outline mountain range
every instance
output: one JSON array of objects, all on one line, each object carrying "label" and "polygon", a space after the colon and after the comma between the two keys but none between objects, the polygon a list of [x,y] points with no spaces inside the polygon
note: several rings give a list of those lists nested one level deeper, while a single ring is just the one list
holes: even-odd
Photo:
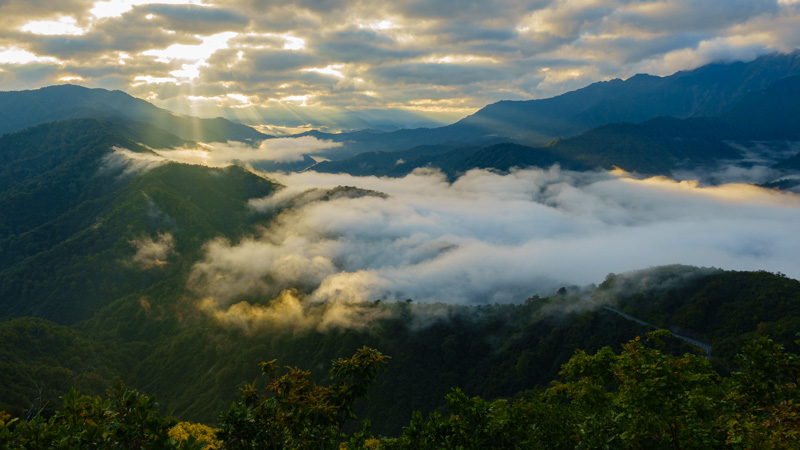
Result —
[{"label": "mountain range", "polygon": [[[286,201],[279,196],[292,190],[242,164],[220,168],[171,162],[164,151],[196,146],[198,142],[241,142],[240,151],[255,149],[269,136],[225,119],[205,119],[176,115],[121,92],[64,85],[29,91],[0,93],[0,338],[0,409],[24,416],[35,405],[52,414],[52,403],[68,386],[99,394],[119,380],[157,396],[163,407],[186,419],[209,423],[261,372],[257,363],[279,358],[281,364],[304,366],[320,377],[328,362],[369,344],[392,356],[388,374],[376,384],[371,403],[358,405],[358,413],[372,418],[377,433],[397,433],[414,410],[435,411],[450,388],[461,385],[470,395],[511,398],[545,387],[578,347],[591,351],[625,342],[657,326],[710,345],[711,364],[721,375],[736,370],[735,354],[748,339],[768,335],[790,347],[800,329],[800,282],[779,274],[672,265],[607,276],[598,286],[566,286],[551,294],[518,299],[516,304],[468,306],[377,301],[365,302],[358,314],[376,319],[365,327],[248,328],[246,314],[272,304],[272,297],[248,293],[236,298],[243,317],[225,322],[222,312],[202,310],[203,295],[189,280],[213,247],[256,241],[267,246],[279,241],[276,224],[291,224],[305,205],[322,204],[335,211],[341,198],[387,199],[386,194],[350,187],[308,190]],[[448,127],[384,132],[372,130],[338,134],[311,132],[295,135],[343,143],[327,156],[340,159],[319,163],[308,155],[289,169],[401,177],[423,167],[440,169],[454,180],[474,167],[506,172],[518,167],[559,165],[579,172],[618,167],[645,175],[670,174],[681,169],[703,171],[732,161],[742,165],[767,164],[775,173],[775,187],[789,190],[800,166],[800,155],[794,145],[800,138],[800,53],[769,55],[747,63],[714,64],[666,77],[638,76],[598,83],[552,99],[495,103]],[[669,351],[706,353],[679,339],[668,341]],[[422,260],[451,251],[455,243],[414,254]],[[244,272],[265,263],[257,254],[245,254]],[[300,278],[291,292],[302,297],[306,280]],[[284,260],[286,271],[298,265],[324,263]],[[214,282],[243,274],[217,273]],[[333,235],[312,245],[332,245]],[[267,197],[268,209],[253,206]],[[419,233],[399,240],[422,239]]]},{"label": "mountain range", "polygon": [[638,123],[661,116],[680,118],[716,116],[729,110],[749,93],[761,91],[780,79],[800,75],[800,50],[792,53],[766,55],[749,62],[717,63],[663,77],[640,74],[623,81],[619,79],[594,83],[586,87],[548,99],[521,101],[502,101],[488,105],[471,115],[453,124],[440,128],[403,130],[387,133],[368,131],[336,135],[316,132],[305,133],[345,144],[333,159],[366,151],[383,151],[406,150],[420,145],[445,144],[457,146],[482,142],[497,143],[498,139],[528,146],[539,147],[555,139],[573,136],[602,125],[625,122]]},{"label": "mountain range", "polygon": [[[580,170],[617,167],[647,175],[672,175],[674,171],[709,168],[722,161],[749,164],[753,153],[741,150],[755,141],[772,141],[768,155],[762,154],[776,170],[777,179],[793,176],[794,156],[781,148],[781,142],[795,139],[797,104],[787,100],[793,98],[800,73],[800,51],[787,54],[769,54],[749,62],[717,63],[663,77],[644,75],[601,82],[550,99],[496,102],[451,125],[438,128],[409,129],[387,132],[372,130],[334,134],[311,131],[289,137],[309,137],[339,143],[338,147],[325,150],[322,163],[307,154],[299,161],[287,163],[265,160],[253,164],[263,170],[300,171],[313,167],[313,171],[367,175],[404,176],[419,167],[435,167],[445,172],[452,179],[472,168],[504,170],[515,167],[560,165],[565,168]],[[132,120],[147,123],[185,140],[205,142],[242,141],[252,145],[271,137],[223,118],[207,119],[176,115],[121,92],[62,85],[30,91],[0,92],[0,134],[43,123],[70,118],[96,118],[115,121]]]},{"label": "mountain range", "polygon": [[[424,145],[408,150],[389,152],[366,152],[344,160],[322,162],[311,167],[316,171],[356,175],[403,176],[420,167],[435,167],[448,174],[453,179],[473,168],[505,170],[515,167],[548,167],[554,164],[573,170],[610,169],[617,167],[644,175],[671,175],[677,170],[713,169],[722,164],[739,163],[748,164],[755,155],[742,150],[742,146],[752,147],[753,142],[769,143],[766,153],[785,146],[785,141],[798,141],[798,120],[800,108],[795,100],[800,94],[800,77],[790,76],[776,82],[765,89],[748,93],[722,113],[713,116],[682,118],[662,116],[639,123],[613,123],[599,126],[576,136],[556,140],[544,146],[533,147],[510,142],[485,146]],[[797,153],[784,150],[782,155],[767,163],[776,169],[778,177],[795,175]],[[755,156],[769,158],[768,153]]]}]

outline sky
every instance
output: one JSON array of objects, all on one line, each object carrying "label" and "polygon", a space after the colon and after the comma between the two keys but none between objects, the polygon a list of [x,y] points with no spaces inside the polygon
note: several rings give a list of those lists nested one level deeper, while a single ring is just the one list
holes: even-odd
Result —
[{"label": "sky", "polygon": [[170,110],[207,117],[224,115],[278,134],[312,128],[336,130],[371,126],[412,126],[453,122],[494,101],[545,98],[603,80],[629,77],[640,72],[665,75],[714,61],[747,60],[772,51],[792,51],[800,46],[800,0],[493,0],[403,0],[388,2],[349,0],[254,1],[174,0],[0,0],[0,90],[19,90],[64,83],[121,90]]}]

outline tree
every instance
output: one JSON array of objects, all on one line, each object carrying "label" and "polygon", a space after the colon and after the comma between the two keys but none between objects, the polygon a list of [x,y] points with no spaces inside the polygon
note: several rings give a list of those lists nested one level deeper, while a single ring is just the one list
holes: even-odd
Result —
[{"label": "tree", "polygon": [[[721,417],[725,411],[720,377],[712,369],[707,360],[699,356],[688,354],[676,357],[648,347],[638,338],[623,345],[623,351],[617,356],[607,346],[592,356],[580,351],[562,368],[561,374],[566,381],[554,382],[548,393],[553,401],[564,401],[578,409],[581,417],[577,427],[578,446],[589,448],[615,447],[620,448],[713,448],[724,442],[725,428]],[[663,346],[663,340],[669,333],[663,329],[647,335],[656,346]]]},{"label": "tree", "polygon": [[728,386],[728,394],[725,399],[735,407],[728,421],[728,434],[727,443],[742,446],[746,448],[800,448],[800,393],[797,386],[800,381],[800,356],[785,352],[782,346],[764,336],[747,344],[736,358],[740,370],[732,374],[726,382]]},{"label": "tree", "polygon": [[542,401],[539,395],[533,395],[529,398],[510,401],[501,399],[489,401],[476,397],[470,398],[459,389],[455,389],[446,396],[449,416],[445,418],[437,412],[430,413],[426,422],[420,412],[414,412],[410,423],[399,438],[382,441],[383,448],[408,450],[470,449],[548,448],[553,449],[572,448],[573,444],[570,439],[570,432],[574,421],[569,410],[560,405],[549,404]]},{"label": "tree", "polygon": [[168,431],[175,425],[174,421],[164,418],[157,410],[158,406],[154,398],[142,395],[136,391],[127,389],[119,382],[115,391],[109,392],[109,398],[93,397],[79,394],[74,389],[64,396],[62,409],[47,420],[39,415],[29,422],[13,419],[8,415],[0,413],[0,448],[56,448],[71,449],[75,448],[118,449],[199,449],[204,447],[192,438],[179,444],[169,436]]},{"label": "tree", "polygon": [[252,383],[243,389],[242,401],[234,404],[221,416],[219,438],[224,441],[226,448],[237,449],[259,448],[274,449],[290,448],[295,449],[338,449],[344,437],[343,428],[346,421],[355,417],[353,406],[355,400],[366,395],[367,391],[379,372],[385,368],[388,357],[373,349],[363,347],[351,357],[334,361],[330,373],[333,383],[326,387],[317,384],[311,379],[310,372],[287,366],[288,372],[279,376],[274,360],[261,364],[262,372],[271,379],[264,392],[259,391]]}]

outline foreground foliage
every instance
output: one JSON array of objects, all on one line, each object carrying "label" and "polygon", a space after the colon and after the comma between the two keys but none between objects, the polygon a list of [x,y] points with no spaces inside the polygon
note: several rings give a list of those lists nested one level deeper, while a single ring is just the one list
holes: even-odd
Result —
[{"label": "foreground foliage", "polygon": [[142,395],[119,384],[116,390],[109,393],[109,398],[94,397],[78,394],[74,389],[63,398],[63,408],[50,418],[45,419],[40,415],[28,422],[21,421],[4,413],[0,413],[0,447],[5,448],[122,448],[126,449],[161,448],[198,449],[203,447],[193,439],[187,439],[179,444],[169,436],[169,431],[176,423],[161,415],[153,398]]},{"label": "foreground foliage", "polygon": [[221,415],[219,431],[200,424],[177,423],[160,415],[153,399],[120,386],[107,399],[79,395],[74,390],[64,397],[63,409],[46,419],[39,415],[27,423],[3,413],[0,419],[0,446],[10,448],[152,448],[305,449],[372,448],[395,449],[614,448],[626,449],[753,448],[800,448],[800,358],[764,336],[747,344],[737,358],[738,370],[725,378],[715,372],[706,358],[691,354],[675,356],[662,350],[669,332],[662,330],[624,344],[619,354],[606,347],[591,355],[579,350],[561,369],[561,379],[542,392],[528,392],[515,400],[471,398],[458,388],[446,396],[447,414],[433,412],[426,418],[416,411],[400,436],[393,438],[372,436],[368,420],[359,432],[345,433],[345,423],[354,417],[354,402],[365,395],[381,370],[385,368],[388,357],[364,346],[351,357],[334,361],[328,387],[315,383],[309,372],[293,367],[280,376],[274,360],[260,365],[270,382],[263,390],[247,384],[241,400]]},{"label": "foreground foliage", "polygon": [[334,382],[327,387],[318,385],[311,379],[310,372],[295,368],[288,368],[288,373],[278,377],[275,360],[261,364],[262,370],[271,380],[264,393],[251,384],[244,389],[242,401],[231,406],[229,410],[221,416],[221,429],[218,435],[225,443],[226,448],[240,449],[321,448],[338,448],[344,438],[343,429],[346,420],[356,417],[353,410],[355,400],[365,395],[377,375],[385,366],[387,357],[373,349],[364,347],[351,357],[334,361],[330,374]]}]

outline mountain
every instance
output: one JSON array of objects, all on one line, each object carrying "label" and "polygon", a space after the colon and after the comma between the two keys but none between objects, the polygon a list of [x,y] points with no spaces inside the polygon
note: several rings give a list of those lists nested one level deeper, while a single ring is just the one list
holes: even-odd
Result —
[{"label": "mountain", "polygon": [[184,139],[203,142],[230,141],[247,141],[262,140],[269,137],[247,126],[234,123],[224,118],[204,119],[191,116],[177,115],[120,91],[110,91],[103,89],[91,89],[74,85],[58,85],[33,90],[0,92],[0,135],[44,123],[66,119],[83,118],[91,118],[107,120],[132,120],[151,124]]},{"label": "mountain", "polygon": [[[315,171],[333,173],[341,172],[357,175],[404,176],[419,167],[434,167],[440,169],[452,179],[473,168],[507,170],[512,167],[548,167],[557,163],[564,168],[578,170],[619,167],[629,171],[652,175],[670,175],[673,171],[683,169],[713,168],[722,162],[745,161],[745,154],[731,142],[763,141],[762,145],[772,141],[779,143],[800,140],[800,105],[794,100],[800,97],[800,76],[783,78],[762,90],[748,93],[724,113],[710,117],[692,117],[683,119],[671,117],[659,117],[640,123],[617,123],[600,126],[573,137],[557,140],[545,146],[535,147],[507,143],[488,146],[423,146],[404,151],[363,153],[345,160],[322,162],[312,167]],[[776,168],[787,174],[796,174],[796,157],[777,163]]]},{"label": "mountain", "polygon": [[660,116],[681,118],[719,115],[729,109],[750,92],[762,90],[780,79],[800,74],[800,50],[787,54],[769,54],[748,62],[719,63],[709,64],[690,71],[683,71],[664,77],[640,74],[623,81],[619,79],[595,83],[584,88],[547,99],[527,101],[503,101],[489,105],[451,126],[457,130],[481,131],[498,134],[517,140],[532,143],[548,141],[560,137],[568,137],[601,125],[620,122],[637,123]]},{"label": "mountain", "polygon": [[[377,202],[386,195],[343,186],[329,190],[309,190],[291,200],[275,198],[269,209],[258,213],[250,201],[278,192],[282,186],[240,167],[212,168],[166,161],[150,149],[186,146],[186,137],[170,134],[170,129],[112,114],[109,121],[83,117],[36,124],[0,136],[0,353],[0,409],[22,416],[37,408],[50,415],[58,397],[74,386],[89,394],[101,393],[120,378],[132,387],[157,396],[164,409],[183,419],[213,423],[247,383],[265,384],[258,363],[277,359],[279,365],[307,367],[318,380],[326,380],[327,363],[367,345],[392,356],[388,370],[375,384],[369,404],[357,404],[358,416],[371,419],[376,433],[397,435],[416,409],[426,413],[442,409],[442,398],[455,387],[488,398],[528,397],[548,385],[579,347],[591,353],[605,346],[616,347],[657,327],[702,344],[673,337],[666,340],[665,352],[704,355],[721,375],[738,369],[734,355],[749,339],[771,335],[781,345],[792,346],[800,328],[800,282],[778,274],[669,266],[609,276],[596,287],[564,287],[552,295],[518,299],[520,303],[468,306],[372,301],[345,312],[375,319],[362,326],[281,328],[280,320],[260,328],[249,325],[247,315],[270,314],[274,298],[257,290],[237,296],[229,309],[203,310],[206,292],[194,291],[189,279],[199,262],[205,264],[214,244],[233,246],[257,236],[267,246],[281,244],[281,222],[309,226],[292,214],[314,202],[335,202],[343,196],[369,195]],[[747,93],[726,85],[721,94],[697,97],[708,111],[704,117],[657,117],[634,123],[606,123],[577,135],[539,146],[508,142],[473,127],[470,133],[439,136],[440,143],[411,146],[399,152],[372,152],[315,166],[398,177],[420,167],[438,167],[453,178],[473,167],[506,170],[519,166],[562,166],[578,170],[617,165],[644,173],[661,173],[683,167],[706,167],[722,160],[743,160],[740,148],[730,144],[798,140],[800,77],[785,77]],[[243,272],[269,261],[269,254],[246,251],[236,256]],[[335,138],[389,144],[388,134],[367,130]],[[47,101],[34,108],[22,109],[21,117],[42,118]],[[92,91],[68,86],[61,103],[69,103],[72,89],[79,98]],[[415,141],[414,129],[397,134],[407,146]],[[326,246],[336,244],[326,236],[319,242],[288,244]],[[796,156],[781,161],[788,171],[798,163]],[[209,283],[239,274],[216,272]],[[305,319],[305,303],[290,312]],[[252,283],[274,283],[270,276],[258,276]],[[305,263],[287,258],[284,269]],[[334,135],[307,133],[319,139]],[[190,136],[211,136],[200,130]],[[197,127],[215,124],[195,121]]]},{"label": "mountain", "polygon": [[[392,357],[387,373],[381,375],[370,395],[369,403],[359,405],[358,416],[372,420],[374,433],[397,434],[415,410],[436,411],[443,397],[456,385],[468,394],[492,398],[510,398],[547,385],[578,347],[591,353],[607,345],[614,347],[660,326],[711,345],[712,364],[723,374],[735,368],[734,354],[750,339],[768,334],[790,347],[800,327],[800,282],[764,272],[736,272],[681,266],[668,266],[621,274],[610,274],[602,284],[591,291],[568,287],[549,297],[533,297],[519,304],[473,306],[419,305],[409,302],[370,305],[384,317],[370,328],[286,333],[277,330],[247,333],[224,327],[194,312],[183,300],[149,298],[151,309],[144,309],[140,295],[118,300],[92,319],[70,328],[37,319],[20,318],[0,323],[0,336],[4,337],[2,373],[13,374],[11,387],[1,391],[19,394],[0,397],[0,407],[17,412],[31,400],[25,372],[53,392],[66,373],[89,369],[85,376],[75,377],[84,389],[98,389],[115,376],[156,396],[164,407],[184,419],[211,423],[238,395],[242,383],[259,379],[259,362],[277,359],[279,364],[311,368],[315,379],[325,379],[323,362],[350,354],[363,345],[373,347]],[[703,354],[701,350],[674,338],[668,344],[669,352]]]},{"label": "mountain", "polygon": [[419,146],[408,150],[391,152],[367,152],[342,160],[324,161],[312,166],[312,170],[322,173],[346,173],[356,176],[376,176],[403,177],[418,168],[426,167],[439,169],[446,174],[451,182],[470,169],[492,169],[506,171],[514,167],[548,167],[558,163],[565,169],[588,170],[591,166],[562,158],[548,147],[537,148],[506,142],[484,147],[480,146],[430,145]]},{"label": "mountain", "polygon": [[[183,141],[145,123],[114,123],[89,119],[74,119],[30,128],[0,137],[0,208],[3,212],[0,225],[0,317],[36,316],[67,324],[88,318],[113,300],[160,282],[182,276],[188,264],[199,255],[201,244],[217,236],[232,237],[250,224],[247,200],[253,197],[262,197],[273,191],[277,185],[235,166],[219,169],[163,162],[136,142],[159,147]],[[139,248],[147,245],[165,248],[162,255],[137,258]],[[138,161],[116,149],[123,149],[143,156]],[[160,266],[143,271],[153,264]]]},{"label": "mountain", "polygon": [[621,122],[638,123],[661,116],[680,118],[718,116],[729,110],[749,93],[763,90],[780,79],[800,75],[800,51],[786,54],[775,53],[763,56],[749,62],[716,63],[662,77],[643,74],[636,75],[624,81],[619,79],[594,83],[584,88],[546,99],[522,101],[502,101],[488,105],[471,115],[453,124],[437,128],[409,129],[386,133],[376,131],[340,134],[318,134],[319,139],[329,139],[345,144],[329,157],[341,159],[363,152],[406,150],[421,145],[484,146],[509,141],[538,148],[555,139],[574,136],[599,126]]},{"label": "mountain", "polygon": [[575,137],[560,140],[551,144],[551,150],[565,160],[577,161],[590,166],[609,169],[616,165],[626,170],[649,174],[670,175],[673,170],[703,167],[713,167],[721,161],[734,161],[744,157],[741,151],[730,145],[730,141],[771,141],[800,140],[800,105],[792,100],[800,94],[800,77],[787,77],[762,90],[747,94],[725,113],[714,117],[680,119],[665,117],[652,119],[640,124],[612,124],[599,127]]}]

